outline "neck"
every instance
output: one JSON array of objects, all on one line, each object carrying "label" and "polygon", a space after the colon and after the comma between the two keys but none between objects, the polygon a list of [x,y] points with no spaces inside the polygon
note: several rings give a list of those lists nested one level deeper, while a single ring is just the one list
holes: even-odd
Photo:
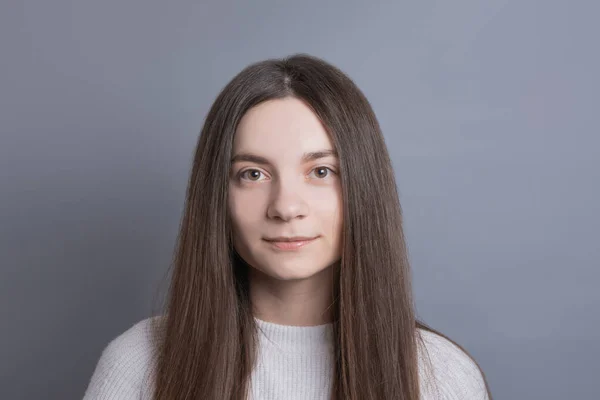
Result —
[{"label": "neck", "polygon": [[329,267],[306,279],[286,281],[275,279],[254,268],[249,267],[249,281],[250,289],[249,293],[254,316],[263,321],[281,325],[302,326],[315,326],[330,323],[333,319],[333,282],[334,268]]}]

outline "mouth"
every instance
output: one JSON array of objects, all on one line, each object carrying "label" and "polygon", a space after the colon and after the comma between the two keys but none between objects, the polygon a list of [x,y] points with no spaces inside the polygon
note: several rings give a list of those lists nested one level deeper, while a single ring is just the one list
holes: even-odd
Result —
[{"label": "mouth", "polygon": [[267,238],[263,239],[278,250],[291,251],[299,249],[315,241],[319,236],[314,237],[285,237]]}]

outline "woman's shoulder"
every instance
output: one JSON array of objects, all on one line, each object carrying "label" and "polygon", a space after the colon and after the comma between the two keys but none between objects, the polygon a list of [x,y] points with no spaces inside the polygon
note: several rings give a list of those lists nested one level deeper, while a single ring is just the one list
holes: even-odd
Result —
[{"label": "woman's shoulder", "polygon": [[101,354],[83,399],[105,399],[138,398],[147,388],[157,352],[161,329],[162,316],[155,316],[140,321],[134,324],[125,331],[114,338],[106,345]]},{"label": "woman's shoulder", "polygon": [[423,329],[418,329],[422,340],[419,346],[419,371],[422,381],[423,399],[439,399],[484,400],[488,399],[485,381],[482,373],[475,361],[464,351],[450,340],[436,333]]}]

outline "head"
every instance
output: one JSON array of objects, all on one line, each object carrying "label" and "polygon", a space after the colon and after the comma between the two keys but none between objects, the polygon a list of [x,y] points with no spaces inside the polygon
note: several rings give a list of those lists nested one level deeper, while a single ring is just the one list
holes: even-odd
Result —
[{"label": "head", "polygon": [[[355,400],[372,398],[418,400],[417,327],[427,327],[415,320],[409,266],[402,224],[402,217],[392,165],[378,122],[367,99],[346,74],[323,60],[303,54],[282,59],[265,60],[246,67],[224,87],[208,113],[196,148],[174,260],[165,318],[159,328],[164,336],[159,353],[156,386],[156,399],[201,398],[245,399],[256,354],[256,328],[249,299],[249,272],[255,270],[277,281],[313,280],[336,265],[333,314],[336,361],[332,397]],[[273,239],[283,240],[302,235],[314,240],[295,252],[286,252],[272,243]]]}]

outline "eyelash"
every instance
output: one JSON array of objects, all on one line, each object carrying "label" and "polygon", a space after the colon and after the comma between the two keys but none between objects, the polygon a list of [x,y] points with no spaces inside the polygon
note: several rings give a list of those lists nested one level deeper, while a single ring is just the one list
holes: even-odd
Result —
[{"label": "eyelash", "polygon": [[[243,178],[244,174],[251,171],[257,171],[264,175],[260,170],[254,168],[251,168],[243,170],[242,171],[238,173],[238,180],[246,180],[244,179]],[[333,170],[333,169],[326,166],[319,166],[312,169],[311,172],[321,169],[326,169],[330,172],[334,174],[337,172]],[[326,177],[322,178],[318,178],[318,180],[324,180],[328,175]],[[256,182],[258,181],[248,180],[250,182]]]}]

